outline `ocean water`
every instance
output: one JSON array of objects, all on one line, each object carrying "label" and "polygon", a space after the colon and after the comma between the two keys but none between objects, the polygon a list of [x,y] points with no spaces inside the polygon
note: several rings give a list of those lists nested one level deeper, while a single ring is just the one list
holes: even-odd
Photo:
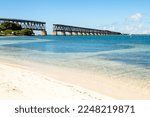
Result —
[{"label": "ocean water", "polygon": [[[39,36],[32,37],[0,37],[0,57],[5,58],[14,58],[17,60],[25,61],[27,60],[39,62],[57,66],[63,66],[78,69],[85,70],[97,75],[104,73],[108,75],[109,77],[126,79],[127,78],[139,79],[144,82],[146,87],[149,87],[150,81],[150,36],[47,36],[43,37]],[[143,83],[142,85],[141,87],[143,87]]]}]

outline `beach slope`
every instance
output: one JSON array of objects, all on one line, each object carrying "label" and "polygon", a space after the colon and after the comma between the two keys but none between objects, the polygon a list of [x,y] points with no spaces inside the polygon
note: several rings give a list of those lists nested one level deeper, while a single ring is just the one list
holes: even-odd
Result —
[{"label": "beach slope", "polygon": [[79,99],[83,100],[88,99],[98,99],[96,100],[105,99],[113,99],[110,97],[108,97],[92,91],[85,89],[75,85],[64,83],[66,82],[59,81],[52,78],[53,77],[45,76],[44,74],[38,73],[38,72],[20,68],[21,67],[17,67],[14,65],[9,65],[4,63],[0,63],[0,99]]}]

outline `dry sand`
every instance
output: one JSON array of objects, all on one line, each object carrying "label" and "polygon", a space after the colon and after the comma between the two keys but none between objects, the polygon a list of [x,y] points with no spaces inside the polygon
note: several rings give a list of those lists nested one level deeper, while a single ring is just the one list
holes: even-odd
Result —
[{"label": "dry sand", "polygon": [[98,99],[96,100],[105,99],[114,99],[98,93],[88,90],[75,85],[66,83],[55,79],[51,77],[45,75],[36,71],[32,71],[30,70],[24,69],[14,64],[10,64],[2,62],[0,62],[0,99],[83,99],[81,100],[88,99]]}]

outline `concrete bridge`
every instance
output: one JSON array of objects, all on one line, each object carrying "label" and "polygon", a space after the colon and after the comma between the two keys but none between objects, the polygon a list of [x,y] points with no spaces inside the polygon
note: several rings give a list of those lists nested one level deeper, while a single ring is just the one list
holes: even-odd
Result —
[{"label": "concrete bridge", "polygon": [[11,22],[20,24],[23,29],[29,29],[34,30],[41,31],[41,35],[44,35],[42,36],[47,35],[46,28],[46,22],[36,21],[29,20],[17,19],[12,19],[4,18],[0,18],[0,24],[4,22]]},{"label": "concrete bridge", "polygon": [[58,32],[62,33],[60,34],[64,36],[69,35],[69,36],[76,35],[121,35],[121,33],[117,32],[115,32],[107,30],[102,30],[87,28],[79,27],[66,25],[58,24],[53,24],[53,30],[52,35],[58,35]]}]

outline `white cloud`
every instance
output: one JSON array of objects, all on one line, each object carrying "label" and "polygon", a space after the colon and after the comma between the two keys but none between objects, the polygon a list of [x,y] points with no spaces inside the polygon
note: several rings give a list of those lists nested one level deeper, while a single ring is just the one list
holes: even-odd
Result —
[{"label": "white cloud", "polygon": [[137,14],[134,14],[130,16],[129,17],[130,20],[134,21],[138,21],[142,19],[143,17],[144,16],[140,13],[135,13]]},{"label": "white cloud", "polygon": [[150,34],[150,23],[149,16],[148,18],[146,13],[144,16],[140,13],[137,13],[129,17],[124,19],[124,21],[120,22],[115,22],[111,24],[107,25],[109,24],[105,25],[104,24],[100,26],[99,25],[99,29],[108,30],[115,31],[128,34]]}]

